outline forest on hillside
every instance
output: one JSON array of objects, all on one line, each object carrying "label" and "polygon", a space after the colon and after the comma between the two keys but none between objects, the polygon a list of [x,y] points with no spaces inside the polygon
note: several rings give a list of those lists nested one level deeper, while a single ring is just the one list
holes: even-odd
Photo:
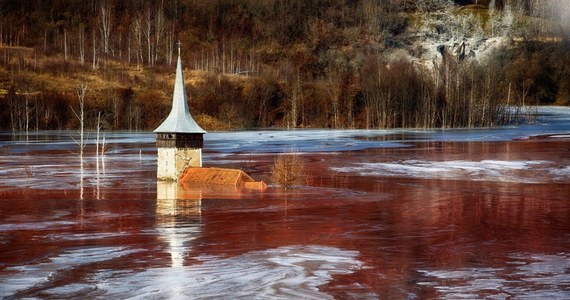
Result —
[{"label": "forest on hillside", "polygon": [[170,111],[177,43],[181,41],[191,113],[206,130],[278,127],[297,128],[418,128],[494,126],[526,119],[519,108],[529,105],[570,103],[570,3],[566,0],[475,0],[471,1],[423,0],[220,0],[212,1],[190,0],[88,0],[16,1],[0,0],[0,128],[16,131],[40,129],[77,129],[78,86],[86,86],[85,103],[87,128],[96,128],[99,117],[104,130],[153,130]]}]

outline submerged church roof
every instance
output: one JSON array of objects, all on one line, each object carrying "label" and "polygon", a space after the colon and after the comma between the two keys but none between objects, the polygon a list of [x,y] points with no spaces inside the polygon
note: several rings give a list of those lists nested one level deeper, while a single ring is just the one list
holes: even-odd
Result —
[{"label": "submerged church roof", "polygon": [[190,114],[189,110],[184,82],[183,70],[180,55],[180,44],[178,50],[178,57],[175,81],[172,102],[172,109],[168,116],[159,127],[154,130],[155,133],[207,133],[195,121]]}]

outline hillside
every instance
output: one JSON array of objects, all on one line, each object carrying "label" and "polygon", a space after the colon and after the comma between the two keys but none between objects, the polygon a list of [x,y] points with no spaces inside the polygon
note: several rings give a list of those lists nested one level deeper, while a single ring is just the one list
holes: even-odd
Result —
[{"label": "hillside", "polygon": [[399,0],[387,1],[365,0],[265,0],[237,0],[199,1],[192,0],[139,1],[64,1],[0,0],[0,128],[16,130],[35,129],[69,129],[78,127],[71,107],[78,108],[76,89],[81,83],[87,85],[86,106],[88,127],[94,128],[100,112],[104,129],[151,130],[168,114],[172,90],[176,43],[180,40],[192,113],[207,130],[270,127],[377,128],[406,127],[460,127],[493,126],[513,121],[505,115],[504,105],[569,104],[570,97],[570,4],[565,0],[533,1],[496,0],[492,1]]}]

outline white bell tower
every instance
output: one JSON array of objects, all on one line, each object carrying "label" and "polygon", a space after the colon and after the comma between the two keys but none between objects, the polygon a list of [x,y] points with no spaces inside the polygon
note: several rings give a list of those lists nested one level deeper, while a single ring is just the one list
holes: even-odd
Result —
[{"label": "white bell tower", "polygon": [[206,132],[196,123],[190,114],[187,99],[184,83],[184,77],[180,54],[180,48],[181,44],[179,41],[178,46],[178,57],[171,112],[161,125],[153,131],[157,134],[158,159],[157,164],[157,180],[177,181],[184,170],[188,167],[202,167],[202,158],[203,136]]}]

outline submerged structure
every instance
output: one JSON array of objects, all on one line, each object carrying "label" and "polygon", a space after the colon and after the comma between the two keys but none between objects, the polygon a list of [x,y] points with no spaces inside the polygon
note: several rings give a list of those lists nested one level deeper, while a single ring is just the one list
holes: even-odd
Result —
[{"label": "submerged structure", "polygon": [[202,168],[202,162],[203,136],[206,132],[195,121],[190,114],[184,82],[184,78],[180,52],[180,44],[179,42],[177,67],[172,102],[172,108],[168,116],[160,126],[153,131],[157,134],[158,159],[157,164],[157,180],[162,181],[184,181],[198,185],[220,185],[242,187],[256,189],[262,189],[266,187],[265,183],[255,181],[243,171],[235,169],[211,168]]},{"label": "submerged structure", "polygon": [[247,189],[254,189],[263,190],[268,186],[262,181],[255,181],[253,178],[243,171],[238,169],[218,168],[187,168],[180,177],[180,181],[196,185],[201,185],[205,184],[209,185],[226,186],[243,187]]},{"label": "submerged structure", "polygon": [[172,108],[169,115],[161,125],[153,131],[157,134],[158,159],[157,166],[157,179],[164,180],[177,181],[184,170],[188,167],[202,167],[202,158],[203,136],[206,132],[193,119],[189,111],[184,81],[183,71],[180,54],[180,43],[178,49],[178,57],[175,81],[172,102]]}]

